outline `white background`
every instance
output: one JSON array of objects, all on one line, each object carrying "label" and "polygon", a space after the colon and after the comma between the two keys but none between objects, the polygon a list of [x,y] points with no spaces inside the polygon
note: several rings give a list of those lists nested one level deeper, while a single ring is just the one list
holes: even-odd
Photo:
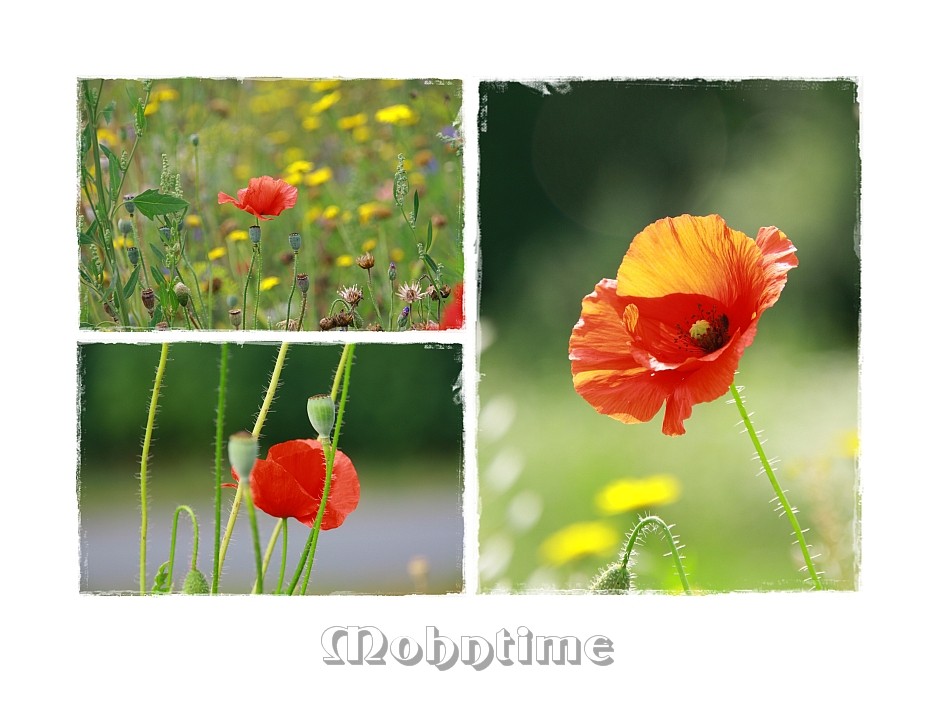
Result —
[{"label": "white background", "polygon": [[[937,54],[932,22],[902,1],[876,14],[851,3],[735,3],[540,3],[527,12],[508,3],[358,3],[344,11],[317,3],[216,3],[213,11],[173,0],[159,3],[21,7],[6,12],[3,47],[3,277],[3,447],[0,573],[4,688],[18,699],[156,700],[160,696],[233,700],[294,696],[313,699],[469,700],[552,694],[551,700],[605,696],[738,701],[865,698],[922,699],[936,661],[937,589],[936,527],[937,315],[937,104],[928,62]],[[862,171],[862,556],[859,593],[747,594],[701,597],[478,596],[382,598],[114,598],[79,595],[75,482],[77,291],[74,240],[77,76],[197,76],[440,77],[463,79],[467,137],[467,243],[476,241],[476,85],[479,80],[579,77],[856,77],[860,83]],[[539,634],[611,637],[615,649],[613,666],[454,668],[443,673],[423,663],[415,667],[325,667],[319,636],[330,625],[376,625],[389,635],[422,638],[428,624],[454,639],[526,626]],[[475,462],[468,462],[467,541],[476,536]],[[460,336],[472,361],[477,339],[472,329]]]}]

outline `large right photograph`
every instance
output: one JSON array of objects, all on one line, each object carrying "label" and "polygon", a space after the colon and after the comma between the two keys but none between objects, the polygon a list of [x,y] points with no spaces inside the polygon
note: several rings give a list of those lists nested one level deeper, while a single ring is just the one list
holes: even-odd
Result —
[{"label": "large right photograph", "polygon": [[858,445],[860,266],[860,176],[858,83],[849,78],[818,80],[575,80],[481,83],[479,125],[480,180],[481,334],[478,441],[480,516],[479,589],[485,593],[571,592],[704,594],[749,591],[857,590],[861,557]]}]

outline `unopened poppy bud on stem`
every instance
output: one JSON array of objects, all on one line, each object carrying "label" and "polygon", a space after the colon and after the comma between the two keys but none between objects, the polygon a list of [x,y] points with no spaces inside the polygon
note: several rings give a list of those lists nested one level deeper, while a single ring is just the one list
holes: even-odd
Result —
[{"label": "unopened poppy bud on stem", "polygon": [[248,479],[258,454],[258,442],[256,437],[247,431],[241,431],[230,436],[228,446],[229,460],[241,482]]},{"label": "unopened poppy bud on stem", "polygon": [[332,431],[335,421],[335,404],[329,395],[316,395],[309,398],[307,402],[307,409],[308,417],[313,427],[318,433],[318,438],[322,441],[328,441]]}]

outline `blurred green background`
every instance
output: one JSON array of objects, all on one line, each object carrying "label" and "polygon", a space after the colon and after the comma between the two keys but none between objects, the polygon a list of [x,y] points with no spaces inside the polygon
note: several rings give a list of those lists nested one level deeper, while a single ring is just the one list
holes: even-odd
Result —
[{"label": "blurred green background", "polygon": [[[754,447],[740,433],[738,410],[721,401],[696,406],[681,439],[663,436],[661,413],[648,424],[627,426],[598,414],[573,391],[566,346],[582,300],[602,277],[613,278],[634,235],[662,216],[719,214],[734,228],[754,237],[760,226],[776,225],[797,245],[799,261],[779,302],[762,317],[758,337],[741,362],[738,379],[770,455],[779,458],[778,475],[799,515],[829,587],[851,590],[857,586],[858,551],[856,450],[857,436],[859,277],[858,241],[860,176],[857,89],[852,81],[575,81],[552,84],[485,83],[480,86],[480,182],[482,373],[480,391],[481,589],[585,588],[598,569],[617,556],[625,534],[641,515],[652,512],[676,525],[693,588],[703,591],[792,589],[801,588],[800,559],[785,519],[774,515],[771,486],[752,457]],[[602,515],[595,498],[604,486],[620,478],[640,479],[663,474],[675,477],[679,494],[614,515]],[[640,551],[636,583],[641,589],[672,590],[679,586],[664,544],[655,537]],[[589,527],[560,551],[543,545],[555,533],[580,522]]]},{"label": "blurred green background", "polygon": [[[459,347],[358,344],[339,447],[352,459],[361,480],[361,503],[341,527],[321,534],[311,585],[315,593],[342,591],[373,593],[453,592],[462,590],[462,410],[459,389],[461,355]],[[81,386],[79,491],[81,522],[81,591],[121,591],[136,589],[139,530],[139,458],[160,344],[83,344],[78,347]],[[149,575],[167,558],[172,511],[181,503],[192,506],[200,521],[200,570],[211,574],[212,559],[214,446],[220,350],[215,343],[171,343],[151,451],[149,491],[151,509]],[[306,415],[306,398],[329,391],[343,346],[296,344],[290,346],[276,397],[261,434],[261,456],[275,443],[315,436]],[[229,344],[229,371],[224,436],[253,427],[280,346],[271,344]],[[247,592],[253,579],[253,555],[243,510],[226,562],[221,588],[225,592]],[[293,569],[309,530],[290,519],[288,570]],[[177,547],[177,571],[182,579],[190,552],[191,531],[184,517]],[[266,543],[276,520],[259,513],[262,547]],[[235,491],[226,488],[223,494],[223,524]]]}]

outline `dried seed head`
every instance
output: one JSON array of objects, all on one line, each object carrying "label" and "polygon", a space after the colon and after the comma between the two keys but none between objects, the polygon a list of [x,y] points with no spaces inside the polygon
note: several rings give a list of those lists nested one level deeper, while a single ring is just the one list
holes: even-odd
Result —
[{"label": "dried seed head", "polygon": [[153,316],[155,305],[155,294],[153,289],[148,287],[141,291],[141,300],[151,317]]},{"label": "dried seed head", "polygon": [[169,325],[167,321],[161,319],[155,326],[155,331],[164,331],[169,330]]},{"label": "dried seed head", "polygon": [[319,326],[321,330],[326,331],[334,328],[336,325],[334,318],[330,317],[324,317],[319,322]]},{"label": "dried seed head", "polygon": [[345,302],[354,307],[362,300],[363,296],[362,290],[359,286],[355,284],[351,286],[341,288],[338,292],[339,297],[343,299]]},{"label": "dried seed head", "polygon": [[241,308],[234,308],[229,311],[230,321],[235,330],[241,329],[240,328],[242,321],[243,314]]},{"label": "dried seed head", "polygon": [[354,321],[354,314],[350,311],[344,310],[334,314],[334,319],[336,326],[343,327],[348,327],[352,325]]},{"label": "dried seed head", "polygon": [[365,270],[368,270],[374,267],[375,263],[375,259],[371,252],[368,252],[363,254],[356,258],[356,262],[359,267]]},{"label": "dried seed head", "polygon": [[399,298],[407,303],[412,303],[423,298],[425,294],[421,289],[420,283],[416,281],[413,281],[408,284],[401,285],[397,294]]},{"label": "dried seed head", "polygon": [[296,281],[298,287],[305,296],[309,289],[309,276],[305,273],[297,274]]}]

